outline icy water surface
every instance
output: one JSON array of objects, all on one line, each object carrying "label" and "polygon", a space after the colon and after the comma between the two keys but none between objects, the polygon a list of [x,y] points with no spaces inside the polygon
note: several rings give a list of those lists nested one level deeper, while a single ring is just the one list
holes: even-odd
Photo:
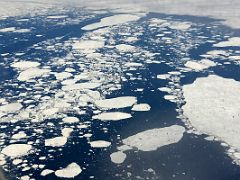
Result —
[{"label": "icy water surface", "polygon": [[[1,73],[0,100],[0,163],[6,175],[14,179],[57,179],[64,178],[109,180],[114,179],[156,179],[165,180],[169,179],[186,180],[240,180],[239,149],[238,145],[227,141],[229,137],[222,136],[211,129],[206,132],[200,131],[184,113],[182,108],[185,104],[182,88],[186,85],[192,85],[197,78],[206,78],[212,75],[240,81],[239,66],[240,54],[239,31],[233,30],[221,25],[218,20],[196,17],[168,15],[151,13],[147,14],[141,13],[120,15],[105,11],[89,11],[82,9],[67,9],[59,13],[51,13],[39,16],[10,17],[0,21],[0,69]],[[204,120],[200,127],[207,126]],[[200,111],[197,105],[195,111]],[[229,110],[229,117],[233,112]],[[111,17],[110,21],[105,17]],[[235,37],[232,43],[231,37]],[[235,124],[230,127],[234,128]]]}]

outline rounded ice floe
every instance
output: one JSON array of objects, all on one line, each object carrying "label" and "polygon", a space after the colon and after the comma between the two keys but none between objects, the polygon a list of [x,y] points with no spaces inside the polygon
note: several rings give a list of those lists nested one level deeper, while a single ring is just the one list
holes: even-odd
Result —
[{"label": "rounded ice floe", "polygon": [[32,146],[27,144],[11,144],[2,149],[1,153],[12,158],[14,158],[24,156],[29,154],[30,150],[32,150]]},{"label": "rounded ice floe", "polygon": [[64,119],[63,117],[63,122],[71,124],[71,123],[75,123],[79,122],[79,119],[76,117],[65,117]]},{"label": "rounded ice floe", "polygon": [[134,52],[136,49],[134,46],[126,44],[118,44],[117,46],[116,44],[116,49],[120,52]]},{"label": "rounded ice floe", "polygon": [[67,142],[67,138],[63,136],[59,136],[61,137],[57,137],[48,139],[45,140],[45,146],[58,147],[64,146]]},{"label": "rounded ice floe", "polygon": [[25,70],[30,68],[34,68],[40,66],[40,63],[31,61],[22,61],[14,63],[10,66],[16,68],[20,70]]},{"label": "rounded ice floe", "polygon": [[14,113],[18,111],[23,107],[21,103],[11,103],[9,104],[8,104],[0,106],[0,112],[10,113]]},{"label": "rounded ice floe", "polygon": [[145,151],[152,151],[156,150],[161,147],[179,142],[182,138],[185,131],[185,128],[181,126],[177,125],[173,125],[173,126],[162,128],[158,128],[144,131],[129,137],[125,139],[123,139],[122,143],[133,148],[137,148],[138,150]]},{"label": "rounded ice floe", "polygon": [[76,163],[75,164],[74,162],[70,164],[66,167],[62,169],[55,171],[55,175],[58,177],[63,178],[73,178],[79,175],[82,171],[81,167]]},{"label": "rounded ice floe", "polygon": [[131,110],[134,111],[150,111],[151,108],[149,104],[143,103],[141,104],[137,104],[133,106]]},{"label": "rounded ice floe", "polygon": [[117,151],[119,152],[115,152],[110,155],[111,160],[113,163],[120,164],[124,162],[126,158],[126,154],[121,151]]},{"label": "rounded ice floe", "polygon": [[102,148],[109,147],[111,144],[112,143],[107,141],[101,140],[98,140],[90,142],[90,146],[94,148]]},{"label": "rounded ice floe", "polygon": [[95,101],[95,105],[100,108],[110,109],[114,109],[121,108],[130,107],[137,102],[137,98],[132,96],[121,96],[123,97],[119,97],[107,99]]},{"label": "rounded ice floe", "polygon": [[240,115],[240,82],[232,79],[225,78],[218,76],[214,75],[210,75],[207,77],[199,78],[195,80],[193,84],[185,85],[183,87],[183,93],[185,100],[186,104],[182,106],[183,113],[188,119],[190,123],[196,130],[200,132],[208,135],[217,137],[229,145],[237,149],[240,149],[240,143],[239,139],[240,133],[240,123],[239,125],[240,118],[239,113]]},{"label": "rounded ice floe", "polygon": [[37,78],[49,73],[51,71],[48,69],[43,69],[35,68],[31,68],[29,69],[28,69],[24,71],[22,71],[19,75],[17,79],[20,81],[27,81],[31,79]]},{"label": "rounded ice floe", "polygon": [[115,121],[128,119],[132,117],[131,114],[127,113],[119,112],[107,112],[103,113],[96,115],[91,118],[96,119],[103,121]]}]

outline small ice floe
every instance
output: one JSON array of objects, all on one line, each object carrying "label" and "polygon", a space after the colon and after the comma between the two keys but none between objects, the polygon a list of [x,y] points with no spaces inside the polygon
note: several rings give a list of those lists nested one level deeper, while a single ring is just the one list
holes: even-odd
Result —
[{"label": "small ice floe", "polygon": [[20,70],[25,70],[30,68],[34,68],[40,66],[40,63],[31,61],[22,61],[14,63],[11,65],[11,67],[16,68]]},{"label": "small ice floe", "polygon": [[41,173],[40,175],[42,176],[46,176],[53,173],[55,171],[48,169],[44,169]]},{"label": "small ice floe", "polygon": [[129,62],[127,63],[123,66],[130,67],[142,67],[143,65],[144,64],[140,63]]},{"label": "small ice floe", "polygon": [[198,71],[205,70],[203,69],[208,69],[210,67],[216,66],[216,63],[210,60],[206,59],[199,61],[188,61],[185,63],[185,67]]},{"label": "small ice floe", "polygon": [[67,137],[63,136],[59,136],[61,137],[56,137],[48,139],[45,140],[45,146],[58,147],[64,146],[67,142]]},{"label": "small ice floe", "polygon": [[232,47],[236,46],[236,47],[240,46],[240,37],[231,37],[233,38],[229,38],[227,41],[223,41],[213,45],[215,47],[229,47],[234,46]]},{"label": "small ice floe", "polygon": [[106,112],[104,113],[100,113],[102,114],[95,115],[91,118],[96,119],[103,121],[116,121],[128,119],[132,117],[131,114],[122,112]]},{"label": "small ice floe", "polygon": [[170,78],[170,74],[159,74],[158,76],[157,74],[157,79],[163,79],[161,80],[169,79]]},{"label": "small ice floe", "polygon": [[66,137],[66,138],[70,136],[73,131],[73,128],[64,128],[61,130],[61,134],[65,137]]},{"label": "small ice floe", "polygon": [[63,122],[71,124],[71,123],[75,123],[79,122],[79,119],[76,117],[66,117],[62,119],[63,121]]},{"label": "small ice floe", "polygon": [[91,147],[96,148],[105,148],[110,146],[111,144],[112,143],[107,141],[101,140],[95,140],[97,141],[93,141],[89,142]]},{"label": "small ice floe", "polygon": [[92,30],[108,26],[112,26],[125,23],[132,21],[136,21],[140,19],[141,16],[134,15],[130,14],[121,14],[117,15],[114,15],[109,17],[103,18],[102,18],[100,22],[87,25],[87,26],[82,27],[82,30]]},{"label": "small ice floe", "polygon": [[145,151],[152,151],[156,150],[161,147],[179,142],[182,138],[185,131],[185,128],[181,126],[177,125],[173,125],[169,127],[159,128],[147,130],[131,136],[127,138],[122,140],[123,144],[133,148],[137,148],[138,150]]},{"label": "small ice floe", "polygon": [[28,69],[24,71],[22,71],[19,75],[17,79],[20,81],[27,81],[31,79],[37,78],[47,74],[51,72],[49,71],[51,70],[47,69],[31,68],[29,69]]},{"label": "small ice floe", "polygon": [[141,104],[135,104],[132,108],[131,110],[134,111],[150,111],[151,108],[149,104],[143,103]]},{"label": "small ice floe", "polygon": [[66,167],[62,169],[60,169],[56,171],[55,170],[55,174],[57,177],[64,178],[73,178],[79,175],[82,171],[81,167],[76,163],[75,164],[74,162],[70,164]]},{"label": "small ice floe", "polygon": [[31,146],[33,145],[25,144],[11,144],[2,149],[1,154],[3,154],[12,158],[14,158],[24,156],[29,154],[33,147]]},{"label": "small ice floe", "polygon": [[121,108],[130,107],[137,102],[137,98],[132,96],[124,96],[120,97],[112,98],[108,99],[100,100],[95,101],[95,105],[100,108],[107,109],[114,109]]},{"label": "small ice floe", "polygon": [[112,153],[110,156],[112,162],[116,164],[120,164],[124,162],[126,158],[126,154],[121,151],[117,151],[117,152]]},{"label": "small ice floe", "polygon": [[117,46],[116,44],[116,49],[120,52],[126,52],[124,53],[129,52],[134,52],[136,49],[137,48],[131,45],[125,44],[118,44]]},{"label": "small ice floe", "polygon": [[54,74],[57,80],[63,80],[69,78],[73,76],[71,73],[67,72],[62,72],[60,73],[56,73]]},{"label": "small ice floe", "polygon": [[16,140],[23,139],[27,137],[26,133],[22,131],[18,132],[18,133],[13,135],[11,138]]}]

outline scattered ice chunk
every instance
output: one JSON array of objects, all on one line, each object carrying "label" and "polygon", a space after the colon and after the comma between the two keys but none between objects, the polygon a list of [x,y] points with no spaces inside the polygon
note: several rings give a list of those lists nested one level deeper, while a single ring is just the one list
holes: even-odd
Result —
[{"label": "scattered ice chunk", "polygon": [[141,104],[137,104],[133,106],[131,110],[134,111],[150,111],[151,108],[149,104],[143,103]]},{"label": "scattered ice chunk", "polygon": [[182,30],[183,31],[187,30],[191,27],[191,23],[187,22],[172,22],[169,26],[169,28],[177,30]]},{"label": "scattered ice chunk", "polygon": [[95,105],[100,108],[109,109],[114,109],[121,108],[130,107],[137,102],[137,98],[132,96],[124,96],[120,97],[112,98],[108,99],[100,100],[95,101]]},{"label": "scattered ice chunk", "polygon": [[173,144],[179,142],[182,138],[185,131],[185,128],[181,126],[177,125],[173,125],[173,126],[161,128],[158,128],[144,131],[129,137],[125,139],[122,140],[123,144],[127,145],[133,148],[137,148],[138,150],[145,151],[152,151],[156,150],[161,147],[164,146],[171,144]]},{"label": "scattered ice chunk", "polygon": [[17,29],[14,27],[10,27],[6,28],[0,29],[0,33],[13,32]]},{"label": "scattered ice chunk", "polygon": [[78,50],[83,53],[92,53],[96,51],[97,49],[102,48],[104,47],[105,43],[103,40],[80,40],[82,41],[78,41],[73,44],[72,47],[74,50]]},{"label": "scattered ice chunk", "polygon": [[126,154],[121,151],[117,151],[119,152],[115,152],[110,155],[111,161],[114,163],[119,164],[123,163],[126,158]]},{"label": "scattered ice chunk", "polygon": [[122,14],[118,15],[115,15],[101,19],[101,21],[97,23],[90,24],[86,26],[82,27],[82,30],[92,30],[108,26],[110,26],[126,23],[132,21],[136,21],[140,19],[140,16],[129,14]]},{"label": "scattered ice chunk", "polygon": [[116,121],[128,119],[132,117],[131,114],[127,113],[119,112],[107,112],[103,113],[96,115],[91,118],[96,119],[103,121]]},{"label": "scattered ice chunk", "polygon": [[140,67],[144,65],[141,63],[129,62],[124,65],[127,67]]},{"label": "scattered ice chunk", "polygon": [[62,169],[55,171],[55,175],[58,177],[63,178],[73,178],[79,175],[82,171],[81,167],[76,163],[75,164],[74,162],[70,164],[66,167]]},{"label": "scattered ice chunk", "polygon": [[32,150],[32,146],[27,144],[11,144],[2,149],[1,153],[6,155],[12,158],[14,158],[24,156],[29,154],[30,150]]},{"label": "scattered ice chunk", "polygon": [[111,144],[112,143],[107,141],[101,140],[98,140],[90,142],[90,146],[94,148],[102,148],[109,147]]},{"label": "scattered ice chunk", "polygon": [[94,89],[102,85],[100,84],[102,83],[85,82],[87,83],[82,83],[72,84],[65,86],[62,87],[62,90],[65,91],[81,90],[86,89]]}]

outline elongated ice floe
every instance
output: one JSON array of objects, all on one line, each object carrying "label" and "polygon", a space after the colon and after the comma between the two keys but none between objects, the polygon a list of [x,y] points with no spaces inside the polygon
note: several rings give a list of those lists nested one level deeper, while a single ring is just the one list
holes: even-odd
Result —
[{"label": "elongated ice floe", "polygon": [[145,151],[152,151],[156,150],[161,147],[179,142],[182,138],[185,131],[185,128],[181,126],[177,125],[173,125],[173,126],[161,128],[152,129],[144,131],[129,137],[123,140],[122,142],[126,145],[133,148],[137,148],[138,150]]},{"label": "elongated ice floe", "polygon": [[32,150],[32,146],[27,144],[11,144],[2,149],[1,153],[12,158],[14,158],[24,156],[29,154],[30,150]]},{"label": "elongated ice floe", "polygon": [[196,79],[193,84],[183,86],[183,92],[186,103],[182,108],[183,109],[183,113],[189,120],[192,126],[196,128],[199,132],[214,136],[219,138],[224,141],[231,146],[235,148],[240,149],[240,140],[239,142],[240,130],[239,132],[240,126],[239,122],[240,120],[240,108],[240,82],[236,81],[232,79],[223,78],[215,75],[209,75],[211,76]]},{"label": "elongated ice floe", "polygon": [[30,68],[34,68],[40,66],[40,63],[31,61],[22,61],[14,63],[10,66],[21,70],[25,70]]},{"label": "elongated ice floe", "polygon": [[134,52],[136,49],[137,48],[131,45],[125,44],[118,44],[117,46],[116,44],[116,49],[121,52]]},{"label": "elongated ice floe", "polygon": [[94,148],[102,148],[109,147],[111,144],[112,143],[107,141],[101,140],[95,140],[97,141],[92,141],[90,142],[90,146]]},{"label": "elongated ice floe", "polygon": [[100,108],[110,109],[114,109],[121,108],[130,107],[137,102],[137,98],[132,96],[121,96],[123,97],[119,97],[107,99],[95,101],[95,105]]},{"label": "elongated ice floe", "polygon": [[103,113],[96,115],[91,118],[96,119],[103,121],[116,121],[128,119],[132,117],[131,114],[127,113],[119,112],[107,112]]},{"label": "elongated ice floe", "polygon": [[140,16],[129,14],[122,14],[118,15],[115,15],[101,19],[101,21],[97,23],[95,23],[82,27],[82,30],[92,30],[97,29],[103,27],[116,25],[125,23],[133,21],[136,21],[140,19]]},{"label": "elongated ice floe", "polygon": [[82,171],[81,167],[76,163],[75,164],[74,162],[70,164],[66,167],[62,169],[60,169],[56,171],[55,170],[55,174],[57,177],[64,178],[73,178],[79,175]]},{"label": "elongated ice floe", "polygon": [[233,38],[229,38],[227,41],[223,41],[213,45],[215,47],[223,47],[238,46],[236,47],[240,46],[240,37],[231,37]]},{"label": "elongated ice floe", "polygon": [[102,48],[104,47],[105,43],[103,40],[80,40],[82,41],[78,41],[73,44],[72,47],[75,50],[79,50],[80,52],[87,53],[92,53],[96,51],[97,49]]},{"label": "elongated ice floe", "polygon": [[19,75],[17,79],[20,81],[27,81],[31,79],[37,78],[49,73],[51,72],[49,71],[51,70],[47,69],[31,68],[29,69],[28,69],[24,71],[22,71]]}]

